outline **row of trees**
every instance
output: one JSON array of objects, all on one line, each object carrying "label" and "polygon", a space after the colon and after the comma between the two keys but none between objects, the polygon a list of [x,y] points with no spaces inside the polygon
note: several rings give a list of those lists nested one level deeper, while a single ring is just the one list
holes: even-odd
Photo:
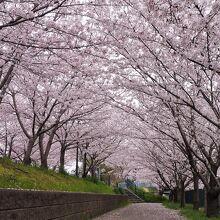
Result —
[{"label": "row of trees", "polygon": [[111,158],[112,154],[117,152],[123,141],[119,133],[123,128],[122,124],[116,128],[118,113],[111,108],[105,95],[101,92],[107,82],[103,77],[104,59],[100,57],[97,46],[102,42],[103,36],[99,36],[91,20],[84,15],[89,13],[89,5],[87,1],[81,2],[71,0],[15,2],[0,1],[0,40],[1,44],[0,51],[0,110],[1,118],[0,127],[1,131],[0,142],[0,154],[27,164],[36,163],[46,168],[58,165],[60,172],[64,172],[67,164],[75,165],[75,175],[80,176],[79,162],[83,162],[81,174],[84,178],[90,173],[93,177],[97,168],[106,160]]},{"label": "row of trees", "polygon": [[69,79],[65,75],[65,80],[60,74],[57,78],[49,78],[28,74],[28,79],[25,74],[15,76],[10,85],[1,105],[2,109],[1,134],[1,154],[10,158],[22,161],[25,164],[40,163],[41,167],[47,168],[59,164],[59,168],[60,172],[64,172],[65,162],[65,156],[68,162],[72,164],[76,161],[75,170],[76,175],[79,176],[79,161],[83,161],[83,176],[86,177],[89,172],[94,176],[97,167],[114,153],[116,153],[123,139],[119,134],[121,127],[115,128],[116,123],[117,113],[114,115],[110,106],[106,104],[105,99],[94,91],[95,84],[93,83],[91,87],[85,80],[82,81],[77,77]]},{"label": "row of trees", "polygon": [[175,200],[177,199],[177,191],[179,191],[181,203],[184,204],[184,189],[192,183],[196,191],[194,208],[198,208],[198,193],[199,181],[204,186],[207,193],[207,216],[219,215],[219,203],[220,183],[219,179],[220,153],[219,131],[220,109],[219,42],[219,1],[134,1],[118,1],[119,6],[114,6],[115,17],[109,16],[107,21],[112,25],[105,26],[111,40],[110,47],[115,53],[115,61],[118,65],[117,74],[115,81],[116,85],[121,88],[128,97],[127,101],[120,101],[124,96],[115,96],[113,102],[116,106],[123,109],[137,119],[135,129],[133,135],[136,140],[135,146],[140,150],[137,160],[142,166],[151,169],[164,187],[170,189]]},{"label": "row of trees", "polygon": [[[220,165],[220,152],[219,131],[220,127],[219,48],[219,12],[220,6],[217,0],[184,1],[174,0],[156,1],[152,0],[80,1],[68,0],[46,1],[10,2],[2,0],[0,4],[1,9],[0,38],[1,43],[0,56],[1,79],[0,83],[1,95],[0,103],[3,153],[21,158],[26,165],[39,156],[42,166],[48,167],[48,158],[56,158],[58,148],[60,152],[60,169],[63,170],[63,161],[66,151],[71,152],[73,147],[77,155],[81,152],[87,163],[96,164],[98,154],[102,151],[102,162],[118,148],[127,136],[125,143],[134,146],[132,150],[132,163],[137,162],[135,166],[150,169],[163,186],[172,190],[174,199],[180,190],[182,205],[184,190],[193,181],[194,189],[198,188],[199,182],[203,184],[207,193],[207,214],[210,216],[219,214],[218,198],[220,191],[218,172]],[[126,112],[131,121],[129,130],[125,130],[126,122],[123,114],[119,117],[117,108]],[[198,197],[196,193],[194,207],[198,208]],[[116,162],[122,157],[114,157]]]}]

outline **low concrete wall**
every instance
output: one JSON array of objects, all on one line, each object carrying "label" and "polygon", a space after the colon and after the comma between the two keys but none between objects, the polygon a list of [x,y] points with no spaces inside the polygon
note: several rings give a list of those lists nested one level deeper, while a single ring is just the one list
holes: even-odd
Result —
[{"label": "low concrete wall", "polygon": [[47,220],[56,220],[76,220],[87,219],[93,216],[96,216],[116,208],[127,202],[127,197],[122,195],[109,195],[105,194],[83,193],[56,192],[40,191],[14,190],[0,189],[0,220]]}]

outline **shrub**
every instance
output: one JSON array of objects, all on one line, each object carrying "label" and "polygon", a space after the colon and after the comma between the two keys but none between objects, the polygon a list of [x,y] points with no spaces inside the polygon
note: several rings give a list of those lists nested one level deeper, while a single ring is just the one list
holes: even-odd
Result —
[{"label": "shrub", "polygon": [[124,194],[122,189],[117,187],[115,187],[114,190],[115,193],[118,194]]}]

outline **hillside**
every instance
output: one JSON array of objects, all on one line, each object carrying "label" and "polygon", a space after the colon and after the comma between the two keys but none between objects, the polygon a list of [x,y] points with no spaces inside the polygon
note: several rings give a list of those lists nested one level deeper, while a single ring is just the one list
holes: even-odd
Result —
[{"label": "hillside", "polygon": [[60,174],[55,172],[51,170],[44,170],[38,167],[25,166],[22,164],[16,164],[11,161],[6,159],[0,158],[0,188],[6,188],[27,189],[48,190],[55,191],[59,191],[82,192],[87,192],[102,193],[115,194],[112,188],[100,182],[96,183],[83,179],[81,179],[68,175]]}]

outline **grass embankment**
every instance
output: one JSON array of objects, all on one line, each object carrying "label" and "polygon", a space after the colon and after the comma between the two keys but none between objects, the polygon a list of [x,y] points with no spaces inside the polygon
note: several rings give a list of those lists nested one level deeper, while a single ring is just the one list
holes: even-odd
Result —
[{"label": "grass embankment", "polygon": [[220,217],[214,217],[210,218],[206,217],[205,212],[202,210],[197,211],[193,210],[192,205],[188,204],[186,204],[185,208],[180,208],[180,205],[177,203],[173,203],[168,201],[164,201],[163,204],[166,207],[172,209],[179,210],[180,214],[185,217],[189,220],[220,220]]},{"label": "grass embankment", "polygon": [[42,190],[59,191],[82,192],[89,192],[100,193],[115,194],[113,188],[110,187],[101,182],[92,182],[87,180],[74,177],[69,175],[61,174],[55,172],[51,170],[46,170],[38,167],[26,166],[22,164],[16,164],[9,160],[4,158],[0,158],[0,188],[30,189]]}]

